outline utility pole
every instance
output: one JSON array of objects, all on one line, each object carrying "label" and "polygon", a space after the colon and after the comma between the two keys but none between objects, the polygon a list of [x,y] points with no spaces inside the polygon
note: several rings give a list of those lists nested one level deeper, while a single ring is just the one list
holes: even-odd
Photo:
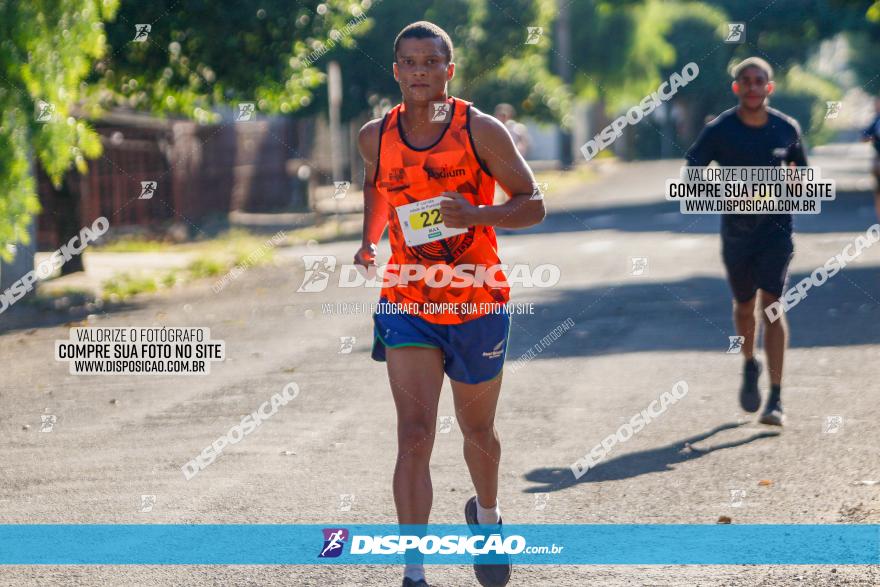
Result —
[{"label": "utility pole", "polygon": [[[328,65],[327,71],[328,75],[328,95],[332,177],[334,182],[344,181],[342,161],[342,150],[340,138],[341,128],[342,77],[339,62],[331,61]],[[335,220],[338,228],[339,224],[339,200],[334,196]]]},{"label": "utility pole", "polygon": [[[555,57],[556,70],[561,79],[570,88],[573,81],[571,62],[570,0],[557,0],[556,39],[557,50]],[[572,165],[572,135],[570,130],[561,127],[559,131],[560,160],[562,169],[570,169]],[[570,116],[574,113],[565,113]]]},{"label": "utility pole", "polygon": [[328,79],[329,122],[330,130],[332,175],[334,181],[342,181],[346,179],[343,175],[343,157],[340,138],[341,128],[342,79],[340,66],[335,60],[328,64],[327,72]]}]

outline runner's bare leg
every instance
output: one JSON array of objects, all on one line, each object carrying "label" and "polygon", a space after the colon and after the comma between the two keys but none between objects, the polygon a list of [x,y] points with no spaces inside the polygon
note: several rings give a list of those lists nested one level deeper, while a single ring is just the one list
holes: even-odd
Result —
[{"label": "runner's bare leg", "polygon": [[432,504],[433,493],[429,465],[434,442],[438,404],[444,376],[442,352],[438,349],[415,347],[386,349],[387,369],[397,412],[398,455],[393,478],[393,490],[399,524],[427,524]]},{"label": "runner's bare leg", "polygon": [[501,385],[503,372],[496,377],[489,381],[477,384],[468,384],[452,381],[453,394],[457,420],[464,437],[464,457],[476,490],[479,504],[487,509],[497,505],[498,475],[501,452],[500,440],[494,425],[494,421]]},{"label": "runner's bare leg", "polygon": [[754,349],[757,332],[756,333],[757,323],[755,313],[755,305],[756,297],[752,297],[751,299],[745,302],[739,302],[734,299],[733,304],[733,310],[735,327],[737,335],[745,337],[741,351],[745,360],[749,360],[753,358],[754,354]]},{"label": "runner's bare leg", "polygon": [[772,323],[762,310],[778,300],[777,296],[761,290],[760,292],[762,313],[764,325],[764,344],[771,384],[780,385],[782,380],[784,354],[787,342],[788,331],[786,318],[784,313]]}]

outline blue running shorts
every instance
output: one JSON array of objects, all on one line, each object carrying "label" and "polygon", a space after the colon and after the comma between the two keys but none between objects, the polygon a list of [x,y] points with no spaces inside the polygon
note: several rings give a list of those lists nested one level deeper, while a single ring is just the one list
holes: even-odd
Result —
[{"label": "blue running shorts", "polygon": [[374,315],[374,343],[371,357],[377,361],[386,361],[386,348],[416,347],[439,348],[444,355],[444,371],[452,380],[468,384],[475,384],[493,379],[501,372],[506,354],[511,319],[506,307],[500,313],[491,313],[460,324],[447,325],[431,323],[418,316],[394,311],[393,304],[382,298]]}]

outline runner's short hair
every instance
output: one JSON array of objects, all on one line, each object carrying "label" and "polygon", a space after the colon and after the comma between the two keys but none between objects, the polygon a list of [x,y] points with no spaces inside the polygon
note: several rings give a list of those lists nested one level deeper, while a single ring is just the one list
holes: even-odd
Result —
[{"label": "runner's short hair", "polygon": [[511,119],[516,117],[516,110],[511,104],[507,103],[499,103],[495,108],[495,115],[496,117],[501,114],[505,114]]},{"label": "runner's short hair", "polygon": [[402,39],[413,38],[417,39],[436,38],[440,39],[443,46],[445,54],[449,63],[453,62],[453,45],[451,39],[444,29],[435,24],[428,21],[420,21],[409,24],[402,29],[395,39],[394,44],[394,58],[396,62],[398,52],[399,44]]},{"label": "runner's short hair", "polygon": [[773,80],[773,68],[767,61],[759,57],[753,56],[743,60],[731,68],[731,74],[734,79],[738,79],[744,70],[751,67],[755,67],[765,72],[768,80]]}]

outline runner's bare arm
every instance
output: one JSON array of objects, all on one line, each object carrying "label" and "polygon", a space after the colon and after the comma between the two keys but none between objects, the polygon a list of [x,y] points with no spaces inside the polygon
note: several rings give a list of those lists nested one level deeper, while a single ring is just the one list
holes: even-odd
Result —
[{"label": "runner's bare arm", "polygon": [[374,181],[378,160],[379,138],[382,119],[376,119],[364,124],[359,133],[358,144],[360,153],[364,161],[364,184],[363,188],[364,204],[364,215],[362,241],[361,246],[355,256],[355,263],[363,265],[375,265],[375,256],[376,246],[380,239],[388,222],[387,213],[387,203],[382,200],[377,191]]},{"label": "runner's bare arm", "polygon": [[531,170],[518,150],[505,126],[495,118],[472,107],[471,116],[471,132],[478,156],[499,184],[512,197],[506,203],[495,206],[480,206],[477,213],[478,221],[474,224],[497,226],[508,228],[523,228],[540,223],[545,215],[543,199],[532,199],[537,184]]}]

